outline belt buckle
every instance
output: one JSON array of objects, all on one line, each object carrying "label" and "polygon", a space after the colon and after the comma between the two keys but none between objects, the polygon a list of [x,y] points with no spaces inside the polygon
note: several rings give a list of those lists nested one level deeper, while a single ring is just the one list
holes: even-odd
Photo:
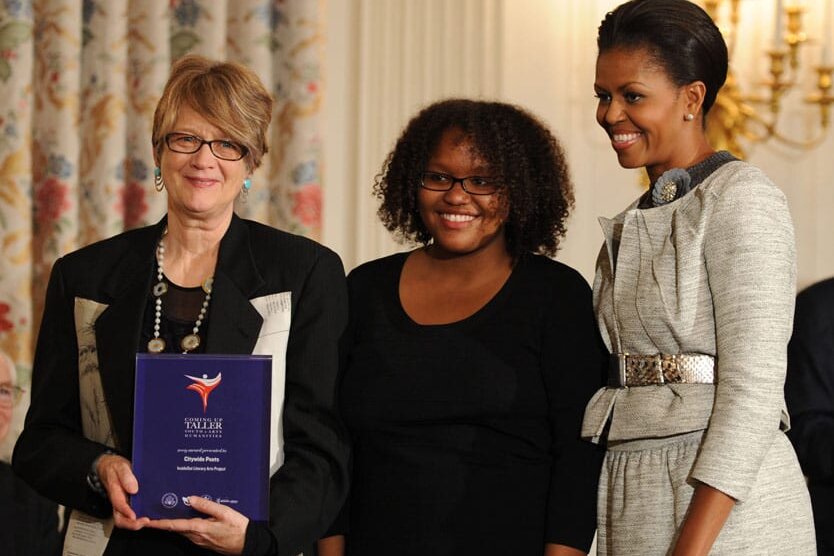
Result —
[{"label": "belt buckle", "polygon": [[628,352],[622,352],[617,354],[618,356],[618,371],[619,383],[621,388],[628,388],[627,375],[627,365],[626,361],[628,356]]}]

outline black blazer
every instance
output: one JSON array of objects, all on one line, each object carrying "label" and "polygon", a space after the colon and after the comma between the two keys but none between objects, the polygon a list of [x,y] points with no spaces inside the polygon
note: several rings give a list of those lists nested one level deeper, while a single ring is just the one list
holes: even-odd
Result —
[{"label": "black blazer", "polygon": [[814,516],[818,555],[834,555],[834,278],[829,278],[805,289],[797,295],[793,333],[788,348],[788,363],[785,387],[786,400],[791,419],[791,428],[787,433],[796,450],[799,461],[807,478]]},{"label": "black blazer", "polygon": [[[234,216],[221,242],[207,321],[207,353],[247,354],[253,351],[263,320],[249,299],[290,290],[292,311],[286,358],[286,379],[283,424],[285,461],[271,479],[270,527],[282,556],[298,554],[318,538],[335,516],[346,495],[348,448],[344,430],[335,408],[335,385],[338,368],[338,342],[348,318],[343,265],[336,254],[313,241]],[[94,460],[108,447],[83,437],[79,391],[79,353],[74,318],[74,301],[77,296],[108,305],[93,325],[103,390],[115,438],[115,449],[130,459],[135,361],[153,277],[156,246],[166,224],[165,218],[156,225],[124,233],[76,251],[56,261],[51,274],[33,366],[31,405],[13,457],[14,470],[40,493],[62,504],[103,518],[113,512],[108,502],[89,488],[85,478]],[[146,530],[135,533],[116,529],[105,554],[127,554],[142,546],[157,553],[191,553],[193,545],[165,532]]]}]

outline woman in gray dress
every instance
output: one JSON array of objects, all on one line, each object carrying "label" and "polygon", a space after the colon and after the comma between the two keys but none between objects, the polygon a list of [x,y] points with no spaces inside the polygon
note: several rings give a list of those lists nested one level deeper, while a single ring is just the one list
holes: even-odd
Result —
[{"label": "woman in gray dress", "polygon": [[703,9],[685,0],[633,0],[608,13],[599,28],[595,88],[599,101],[596,118],[609,137],[622,167],[645,167],[652,185],[649,191],[614,219],[600,219],[606,239],[598,260],[594,296],[599,325],[612,357],[609,385],[598,392],[587,407],[582,435],[597,441],[607,435],[608,449],[600,483],[598,544],[601,554],[648,556],[658,554],[815,554],[814,535],[808,494],[795,455],[784,433],[788,426],[783,389],[795,290],[795,257],[792,225],[784,195],[760,170],[710,146],[704,131],[705,117],[726,77],[728,53],[720,32]]}]

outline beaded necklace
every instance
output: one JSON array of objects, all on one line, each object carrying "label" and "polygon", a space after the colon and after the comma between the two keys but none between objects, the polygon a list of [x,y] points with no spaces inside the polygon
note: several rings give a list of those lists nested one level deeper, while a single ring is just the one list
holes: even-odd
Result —
[{"label": "beaded necklace", "polygon": [[[152,291],[155,298],[154,328],[153,337],[147,344],[148,351],[152,353],[160,353],[164,351],[166,346],[165,340],[160,337],[160,331],[162,316],[162,299],[169,289],[164,277],[164,237],[167,233],[167,228],[160,239],[156,252],[157,264],[157,282]],[[197,348],[201,343],[199,332],[200,327],[205,318],[211,296],[213,281],[212,275],[203,282],[201,287],[206,294],[191,334],[186,335],[180,342],[180,346],[184,354]]]}]

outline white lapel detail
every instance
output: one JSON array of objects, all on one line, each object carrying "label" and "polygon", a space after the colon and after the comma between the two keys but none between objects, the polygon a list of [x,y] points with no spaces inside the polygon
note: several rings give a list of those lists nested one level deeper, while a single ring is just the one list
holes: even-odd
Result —
[{"label": "white lapel detail", "polygon": [[[74,314],[78,351],[79,393],[83,434],[87,438],[115,449],[115,443],[111,419],[107,407],[101,379],[95,332],[95,322],[108,305],[76,296],[74,306]],[[83,554],[89,556],[101,556],[106,549],[114,525],[113,518],[97,518],[74,509],[69,518],[62,556],[72,556]]]},{"label": "white lapel detail", "polygon": [[256,345],[253,350],[252,355],[272,355],[271,413],[270,434],[270,477],[274,474],[284,461],[282,417],[284,401],[286,376],[286,354],[291,322],[291,292],[287,291],[252,299],[249,301],[264,319]]},{"label": "white lapel detail", "polygon": [[112,425],[107,407],[102,384],[95,335],[95,322],[108,305],[76,296],[74,310],[75,324],[78,347],[79,390],[83,433],[85,437],[115,449],[115,443]]}]

